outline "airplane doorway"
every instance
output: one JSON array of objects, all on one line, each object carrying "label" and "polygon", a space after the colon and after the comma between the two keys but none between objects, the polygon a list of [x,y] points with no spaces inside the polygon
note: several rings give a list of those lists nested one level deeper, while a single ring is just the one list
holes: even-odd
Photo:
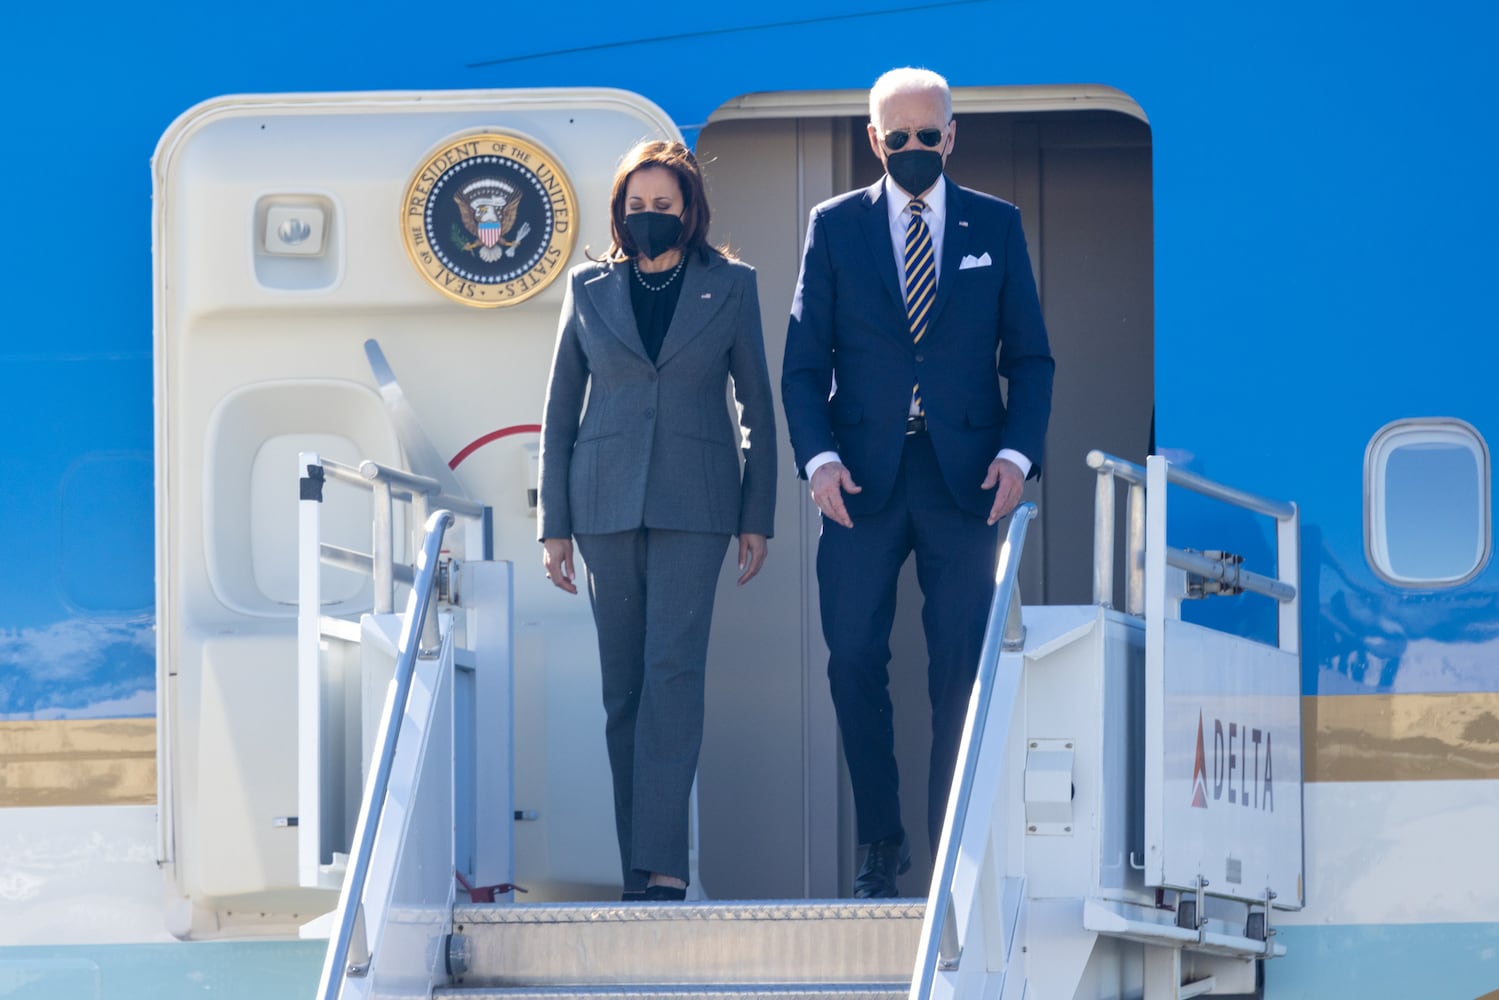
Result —
[{"label": "airplane doorway", "polygon": [[[947,172],[958,183],[1005,198],[1020,207],[1057,367],[1044,477],[1026,490],[1042,514],[1030,530],[1020,578],[1025,604],[1091,604],[1094,477],[1083,458],[1094,447],[1143,464],[1148,447],[1153,403],[1153,264],[1151,132],[1137,105],[1116,90],[1089,88],[964,88],[953,92],[958,134]],[[855,866],[851,800],[838,758],[837,730],[827,689],[814,566],[819,524],[802,481],[794,477],[784,425],[778,428],[782,462],[775,539],[762,577],[737,594],[727,567],[714,621],[705,740],[700,768],[701,868],[705,889],[717,899],[847,896]],[[776,385],[808,213],[821,199],[874,182],[882,171],[865,138],[865,91],[748,95],[714,113],[695,145],[709,186],[714,237],[757,268],[768,361]],[[925,828],[926,762],[930,733],[919,591],[911,562],[901,580],[891,671],[904,820],[916,862],[900,886],[907,895],[923,895],[931,873]]]}]

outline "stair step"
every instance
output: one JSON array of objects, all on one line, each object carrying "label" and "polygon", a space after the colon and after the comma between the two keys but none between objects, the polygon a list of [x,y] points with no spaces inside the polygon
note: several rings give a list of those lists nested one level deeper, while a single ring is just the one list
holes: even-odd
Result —
[{"label": "stair step", "polygon": [[[656,997],[767,995],[782,997],[871,996],[874,989],[906,994],[914,966],[926,901],[908,900],[781,901],[623,904],[574,903],[462,905],[453,910],[454,932],[465,937],[468,970],[453,986],[475,988],[515,987],[568,987],[563,994]],[[765,992],[771,985],[789,992]]]},{"label": "stair step", "polygon": [[433,1000],[731,1000],[741,997],[757,1000],[901,1000],[909,995],[909,986],[878,983],[847,983],[831,985],[811,984],[768,984],[654,986],[642,984],[634,985],[575,987],[528,987],[506,988],[482,987],[451,987],[434,989]]}]

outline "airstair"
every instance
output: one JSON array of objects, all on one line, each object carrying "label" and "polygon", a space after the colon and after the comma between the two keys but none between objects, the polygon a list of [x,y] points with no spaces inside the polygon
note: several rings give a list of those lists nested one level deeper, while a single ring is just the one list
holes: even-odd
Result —
[{"label": "airstair", "polygon": [[[1095,452],[1088,459],[1097,473],[1095,599],[1091,606],[1021,608],[1016,573],[1034,506],[1025,503],[1012,516],[999,556],[991,615],[930,892],[925,900],[636,903],[520,903],[512,890],[507,841],[496,848],[477,832],[512,810],[508,782],[478,779],[472,762],[481,739],[490,752],[508,746],[509,567],[481,555],[463,561],[442,557],[453,509],[480,526],[483,514],[448,496],[437,481],[366,462],[354,470],[303,454],[303,579],[314,594],[303,606],[303,691],[349,682],[353,662],[388,657],[388,696],[364,769],[363,794],[351,835],[328,824],[306,850],[310,876],[342,887],[317,998],[693,997],[1141,998],[1156,1000],[1258,993],[1261,963],[1285,953],[1275,940],[1274,913],[1303,906],[1296,509],[1197,477],[1153,456],[1144,468]],[[385,485],[392,496],[415,503],[411,524],[424,524],[410,565],[381,570],[394,547],[367,556],[332,549],[318,541],[318,488],[308,480]],[[1167,499],[1184,488],[1271,523],[1276,566],[1256,573],[1231,553],[1173,548],[1167,544]],[[319,614],[315,561],[371,571],[382,593],[407,588],[406,612],[366,615],[357,627]],[[1180,614],[1185,601],[1246,591],[1277,602],[1274,644],[1190,624]],[[1115,492],[1127,488],[1124,607],[1114,607]]]}]

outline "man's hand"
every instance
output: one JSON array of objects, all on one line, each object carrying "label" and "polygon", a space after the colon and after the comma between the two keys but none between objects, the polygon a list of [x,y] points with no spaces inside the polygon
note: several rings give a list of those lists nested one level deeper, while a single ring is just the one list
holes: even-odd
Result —
[{"label": "man's hand", "polygon": [[739,552],[738,567],[742,571],[737,583],[743,585],[755,576],[763,566],[768,550],[768,541],[766,535],[749,533],[741,533],[739,537]]},{"label": "man's hand", "polygon": [[810,480],[810,491],[813,500],[822,514],[846,528],[852,528],[852,523],[845,506],[843,496],[844,491],[851,494],[861,492],[862,488],[855,483],[846,467],[838,461],[829,461],[816,469]]},{"label": "man's hand", "polygon": [[549,538],[543,540],[544,550],[543,559],[546,575],[555,586],[571,594],[577,594],[573,561],[573,544],[571,538]]},{"label": "man's hand", "polygon": [[994,489],[995,495],[987,523],[992,526],[1012,511],[1018,504],[1022,498],[1024,486],[1024,478],[1018,466],[1006,459],[996,458],[990,465],[986,476],[980,487],[985,490]]}]

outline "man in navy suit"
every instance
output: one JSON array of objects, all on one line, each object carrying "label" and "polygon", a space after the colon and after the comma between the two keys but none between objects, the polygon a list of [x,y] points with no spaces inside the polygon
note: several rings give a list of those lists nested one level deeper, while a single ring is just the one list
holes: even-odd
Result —
[{"label": "man in navy suit", "polygon": [[830,651],[829,678],[855,798],[859,842],[867,848],[855,885],[856,897],[896,896],[896,876],[909,868],[910,851],[901,822],[887,669],[899,571],[913,550],[922,593],[933,726],[928,821],[932,850],[936,848],[993,590],[999,521],[1019,503],[1026,478],[1040,472],[1054,368],[1018,210],[1000,199],[960,187],[942,175],[956,132],[947,82],[934,72],[905,68],[885,73],[871,89],[868,139],[887,171],[877,184],[826,201],[812,210],[784,357],[782,387],[794,458],[823,517],[817,562],[823,632]]}]

